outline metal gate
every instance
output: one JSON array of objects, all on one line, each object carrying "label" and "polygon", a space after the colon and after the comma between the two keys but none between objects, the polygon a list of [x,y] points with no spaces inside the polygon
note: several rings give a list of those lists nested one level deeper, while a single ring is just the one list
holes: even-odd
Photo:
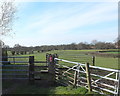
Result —
[{"label": "metal gate", "polygon": [[[99,92],[101,94],[117,94],[115,95],[119,94],[120,80],[120,70],[118,70],[107,68],[100,67],[94,66],[90,66],[87,62],[86,64],[82,64],[77,62],[73,62],[66,60],[55,58],[56,66],[56,70],[55,68],[56,74],[56,78],[57,82],[58,82],[66,86],[71,85],[75,86],[73,87],[83,86],[89,90],[90,91]],[[70,67],[63,64],[64,62],[74,64],[76,65]],[[59,60],[59,65],[58,63]]]}]

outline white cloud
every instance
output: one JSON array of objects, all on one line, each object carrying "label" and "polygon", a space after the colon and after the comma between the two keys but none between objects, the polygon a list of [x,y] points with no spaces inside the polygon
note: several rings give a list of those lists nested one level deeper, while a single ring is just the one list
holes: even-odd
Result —
[{"label": "white cloud", "polygon": [[[16,0],[16,2],[118,2],[118,0]],[[12,0],[8,0],[10,1]]]},{"label": "white cloud", "polygon": [[[27,36],[28,37],[24,36],[22,38],[18,36],[19,37],[13,38],[16,40],[11,40],[13,44],[18,43],[28,46],[32,45],[35,46],[33,45],[55,44],[59,44],[77,42],[86,41],[90,41],[96,38],[99,40],[107,40],[109,41],[115,38],[116,38],[117,25],[116,27],[108,28],[98,29],[94,28],[92,31],[86,32],[77,31],[77,33],[74,31],[78,28],[79,29],[85,27],[86,29],[90,25],[94,26],[94,25],[106,22],[112,21],[116,21],[117,24],[118,15],[117,17],[117,3],[97,3],[96,5],[93,3],[87,4],[83,4],[83,5],[79,3],[80,4],[68,6],[62,5],[64,6],[59,5],[59,7],[54,7],[50,8],[44,12],[38,14],[34,14],[28,18],[32,18],[31,19],[25,27],[18,31],[25,32],[26,32]],[[9,42],[11,41],[7,40],[5,41],[11,43]],[[107,33],[110,32],[110,34]],[[104,36],[103,34],[104,32]]]},{"label": "white cloud", "polygon": [[[61,15],[65,14],[66,10],[59,13],[58,12],[56,13],[51,13],[53,14],[49,13],[49,12],[40,16],[40,20],[36,22],[36,20],[32,25],[28,26],[28,30],[29,28],[31,31],[32,27],[34,29],[38,29],[38,31],[37,32],[41,34],[47,35],[47,34],[51,35],[50,34],[54,35],[52,34],[63,34],[68,32],[73,29],[78,28],[85,26],[86,26],[99,23],[101,22],[105,22],[113,20],[117,20],[117,14],[111,14],[113,13],[111,12],[116,10],[116,6],[107,6],[100,4],[101,5],[97,5],[91,8],[90,9],[92,10],[87,9],[89,10],[85,13],[84,14],[83,10],[77,10],[79,12],[76,14],[69,15],[69,17],[65,17],[65,18]],[[74,11],[75,10],[68,10],[68,14]],[[79,11],[83,11],[81,12]],[[81,13],[83,12],[83,14]]]}]

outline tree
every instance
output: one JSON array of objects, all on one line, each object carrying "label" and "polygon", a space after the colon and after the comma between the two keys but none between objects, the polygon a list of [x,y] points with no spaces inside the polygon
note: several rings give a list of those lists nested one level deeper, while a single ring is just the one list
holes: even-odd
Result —
[{"label": "tree", "polygon": [[13,1],[6,1],[2,0],[4,1],[0,1],[0,35],[5,35],[12,30],[12,22],[14,18],[14,15],[16,11],[16,9]]},{"label": "tree", "polygon": [[0,47],[1,49],[4,45],[4,43],[1,39],[0,41]]},{"label": "tree", "polygon": [[96,40],[92,40],[91,44],[94,45],[98,43],[98,41]]},{"label": "tree", "polygon": [[15,51],[11,51],[12,55],[15,55]]},{"label": "tree", "polygon": [[15,44],[14,47],[14,51],[16,52],[17,56],[21,50],[22,52],[21,48],[22,50],[22,46],[18,44]]},{"label": "tree", "polygon": [[118,35],[118,37],[114,40],[116,48],[119,48],[120,50],[120,35]]},{"label": "tree", "polygon": [[[5,35],[12,30],[12,22],[14,18],[14,15],[16,10],[14,9],[16,9],[14,5],[13,1],[9,1],[1,0],[0,3],[0,36]],[[2,52],[2,56],[6,56],[7,57],[7,48],[6,51],[4,48],[1,53],[0,51],[1,54]],[[5,44],[4,45],[3,41],[0,41],[0,48],[3,48]],[[6,59],[6,60],[3,58],[1,59],[4,61],[8,61],[7,60],[7,58]]]}]

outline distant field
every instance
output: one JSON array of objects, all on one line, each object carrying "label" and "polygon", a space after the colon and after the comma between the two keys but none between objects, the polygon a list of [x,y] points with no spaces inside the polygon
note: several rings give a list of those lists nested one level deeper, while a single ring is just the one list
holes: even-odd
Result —
[{"label": "distant field", "polygon": [[96,63],[95,61],[96,66],[98,66],[108,68],[118,69],[118,58],[114,58],[108,57],[110,58],[104,57],[96,57]]},{"label": "distant field", "polygon": [[[50,54],[57,53],[59,57],[59,58],[67,60],[72,61],[83,63],[89,62],[92,66],[92,55],[88,55],[87,52],[91,52],[102,51],[100,50],[56,50],[54,51],[39,53],[35,52],[34,54],[22,55],[17,55],[20,56],[35,56],[35,60],[38,61],[42,60],[41,61],[47,60],[46,59],[46,53],[52,53]],[[102,57],[96,56],[95,63],[96,66],[99,66],[109,68],[118,69],[118,58],[106,57]],[[70,66],[71,65],[66,63],[66,65]]]},{"label": "distant field", "polygon": [[120,54],[120,52],[103,52],[105,53],[116,54]]}]

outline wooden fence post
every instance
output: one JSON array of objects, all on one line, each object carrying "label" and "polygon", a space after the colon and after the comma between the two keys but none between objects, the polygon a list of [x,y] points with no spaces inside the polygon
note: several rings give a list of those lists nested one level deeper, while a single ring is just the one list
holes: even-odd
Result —
[{"label": "wooden fence post", "polygon": [[49,58],[48,63],[49,61],[48,66],[48,71],[50,75],[50,77],[49,78],[51,83],[54,84],[55,82],[55,61],[54,60],[55,56],[50,54],[49,53]]},{"label": "wooden fence post", "polygon": [[78,77],[77,79],[78,72],[76,71],[75,70],[74,79],[73,87],[76,87],[77,85],[77,81]]},{"label": "wooden fence post", "polygon": [[95,56],[92,57],[93,66],[95,66]]},{"label": "wooden fence post", "polygon": [[[8,59],[7,48],[2,48],[2,61],[8,61]],[[6,62],[2,62],[2,64],[9,64]]]},{"label": "wooden fence post", "polygon": [[[54,54],[55,58],[58,58],[58,54]],[[58,60],[55,60],[55,63],[58,64],[59,63]]]},{"label": "wooden fence post", "polygon": [[91,92],[92,91],[91,84],[91,80],[89,68],[89,63],[86,63],[86,74],[88,87],[88,91]]},{"label": "wooden fence post", "polygon": [[29,80],[30,84],[34,84],[34,56],[29,56]]},{"label": "wooden fence post", "polygon": [[118,96],[120,96],[120,71],[119,69],[118,76]]},{"label": "wooden fence post", "polygon": [[46,66],[48,66],[48,65],[49,61],[48,63],[49,59],[49,55],[50,54],[46,53]]}]

